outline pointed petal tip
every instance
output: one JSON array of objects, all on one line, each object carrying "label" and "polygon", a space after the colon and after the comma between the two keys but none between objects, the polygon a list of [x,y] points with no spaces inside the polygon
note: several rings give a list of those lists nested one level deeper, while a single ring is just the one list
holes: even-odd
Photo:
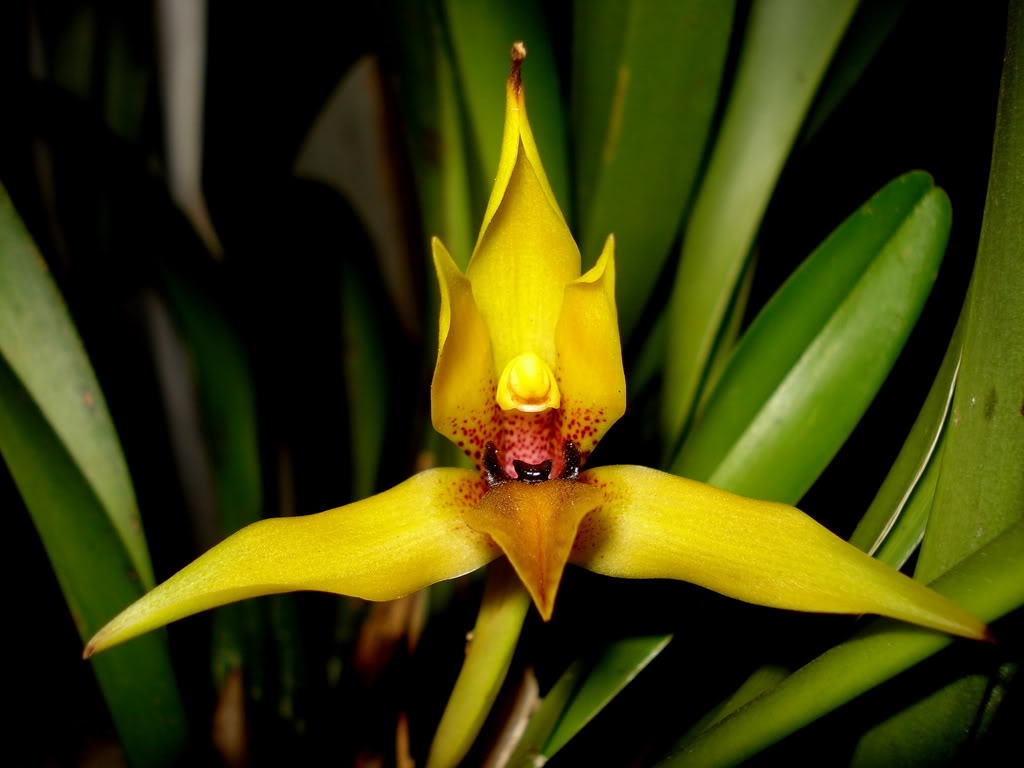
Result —
[{"label": "pointed petal tip", "polygon": [[509,78],[509,85],[512,90],[518,94],[522,90],[521,67],[522,63],[527,54],[527,50],[523,41],[515,41],[512,45],[510,52],[511,68]]},{"label": "pointed petal tip", "polygon": [[549,622],[553,616],[554,598],[546,600],[542,603],[534,601],[542,620],[546,623]]},{"label": "pointed petal tip", "polygon": [[96,651],[94,640],[92,640],[85,646],[82,652],[81,658],[84,660],[88,660],[93,656]]}]

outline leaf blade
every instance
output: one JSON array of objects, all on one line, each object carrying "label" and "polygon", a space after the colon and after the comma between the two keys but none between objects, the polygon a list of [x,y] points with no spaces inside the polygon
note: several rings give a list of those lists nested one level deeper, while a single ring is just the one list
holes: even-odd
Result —
[{"label": "leaf blade", "polygon": [[795,503],[835,455],[880,387],[914,325],[935,278],[950,228],[949,199],[923,174],[914,173],[891,182],[844,223],[811,255],[769,302],[747,333],[672,467],[673,471],[740,494]]},{"label": "leaf blade", "polygon": [[686,231],[670,303],[670,330],[662,424],[666,444],[673,447],[683,432],[696,399],[719,330],[769,198],[807,108],[855,8],[856,2],[817,3],[812,0],[790,0],[752,5],[737,76],[714,149]]}]

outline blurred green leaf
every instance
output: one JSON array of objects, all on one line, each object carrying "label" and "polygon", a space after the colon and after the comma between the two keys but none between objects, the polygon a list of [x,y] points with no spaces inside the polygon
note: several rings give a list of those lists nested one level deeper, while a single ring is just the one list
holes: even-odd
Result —
[{"label": "blurred green leaf", "polygon": [[481,221],[497,168],[505,115],[505,83],[510,69],[510,52],[513,42],[525,41],[528,53],[523,72],[532,131],[543,159],[545,171],[557,199],[567,218],[571,221],[567,137],[558,73],[541,3],[536,0],[520,0],[513,4],[501,0],[443,0],[447,32],[450,40],[460,94],[466,109],[478,175],[473,181],[473,205],[469,211],[473,222]]},{"label": "blurred green leaf", "polygon": [[[1020,383],[1024,381],[1024,261],[1020,258],[1024,229],[1024,189],[1020,183],[1024,167],[1024,2],[1011,4],[990,177],[978,254],[965,309],[963,355],[940,474],[915,576],[924,581],[942,574],[1006,529],[1018,523],[1024,515],[1024,408]],[[978,732],[979,718],[991,718],[986,702],[1000,672],[995,669],[959,678],[941,687],[873,729],[857,744],[856,763],[867,766],[881,754],[900,759],[909,755],[918,762],[933,762],[961,755]],[[1017,554],[1024,560],[1024,547]]]},{"label": "blurred green leaf", "polygon": [[552,757],[609,703],[659,654],[673,637],[669,636],[629,637],[612,643],[604,650],[591,667],[543,750],[545,756]]},{"label": "blurred green leaf", "polygon": [[456,766],[464,758],[484,723],[507,674],[531,600],[508,560],[501,558],[489,566],[487,581],[479,614],[468,644],[466,658],[433,739],[426,768],[446,768]]},{"label": "blurred green leaf", "polygon": [[[5,191],[0,187],[0,450],[24,499],[53,566],[80,636],[86,640],[125,605],[138,598],[154,581],[126,464],[99,386],[60,294]],[[129,760],[137,765],[167,765],[176,763],[186,743],[185,721],[163,634],[156,634],[96,660],[94,668]]]},{"label": "blurred green leaf", "polygon": [[[410,155],[423,228],[423,256],[427,275],[433,275],[433,266],[429,259],[429,240],[435,235],[442,240],[460,269],[465,270],[475,244],[477,220],[472,214],[472,187],[475,177],[471,158],[473,142],[463,116],[450,47],[445,41],[445,30],[435,3],[425,3],[414,0],[396,0],[394,16],[398,43],[395,59],[397,93],[404,118],[402,122]],[[425,447],[434,466],[472,467],[462,451],[433,429],[428,416],[424,419]],[[430,278],[425,313],[429,329],[435,328],[439,302],[438,290]]]},{"label": "blurred green leaf", "polygon": [[[460,113],[454,69],[450,54],[443,42],[444,30],[433,3],[423,3],[416,0],[398,0],[395,14],[398,43],[395,65],[398,97],[404,118],[402,122],[410,154],[424,230],[423,254],[425,264],[429,257],[429,237],[436,236],[442,240],[460,268],[465,269],[475,242],[477,219],[472,216],[469,148],[473,145]],[[433,318],[436,314],[432,308],[427,314]],[[436,290],[429,293],[436,300]]]},{"label": "blurred green leaf", "polygon": [[671,301],[662,426],[668,451],[673,452],[690,417],[730,303],[776,181],[815,91],[856,7],[856,1],[781,0],[752,4],[736,77],[719,134],[685,234]]},{"label": "blurred green leaf", "polygon": [[508,763],[511,768],[526,768],[534,765],[552,734],[573,693],[577,688],[583,669],[583,661],[577,660],[571,664],[542,699],[535,712],[531,715],[525,731]]},{"label": "blurred green leaf", "polygon": [[852,431],[883,382],[914,325],[935,279],[950,229],[949,200],[926,174],[911,173],[890,183],[845,221],[796,271],[768,303],[745,334],[699,420],[672,465],[672,471],[744,495],[795,503],[818,477]]},{"label": "blurred green leaf", "polygon": [[[773,688],[659,763],[663,766],[721,766],[737,764],[955,642],[964,643],[947,635],[881,618],[870,623],[852,639],[829,650]],[[929,585],[988,623],[1024,605],[1024,522],[1020,522]]]},{"label": "blurred green leaf", "polygon": [[859,80],[902,16],[909,0],[862,0],[836,53],[808,115],[801,138],[806,141],[816,134]]},{"label": "blurred green leaf", "polygon": [[581,249],[585,265],[593,264],[609,233],[616,235],[617,267],[617,307],[623,337],[628,339],[664,266],[692,193],[714,114],[733,21],[734,2],[718,0],[640,0],[626,4],[615,0],[586,1],[574,3],[573,83],[577,206]]},{"label": "blurred green leaf", "polygon": [[[166,268],[163,275],[168,297],[191,354],[203,426],[203,440],[208,449],[219,517],[216,529],[222,538],[260,519],[264,514],[255,393],[248,359],[240,339],[221,309],[222,305],[206,292],[199,283]],[[217,610],[213,617],[211,664],[216,685],[220,688],[237,668],[246,667],[246,682],[250,690],[262,690],[261,656],[265,614],[261,605],[252,601],[246,601]],[[206,270],[212,271],[212,265],[203,263]]]},{"label": "blurred green leaf", "polygon": [[708,370],[704,389],[695,415],[699,418],[710,396],[714,392],[734,353],[740,333],[745,312],[753,285],[757,259],[754,253],[745,266],[743,275],[727,312],[720,337],[708,366]]},{"label": "blurred green leaf", "polygon": [[366,278],[349,259],[343,266],[343,320],[345,369],[349,403],[350,433],[352,444],[352,497],[357,500],[370,496],[376,489],[379,465],[381,460],[388,417],[388,374],[382,336],[377,319],[378,308],[372,301],[373,294]]},{"label": "blurred green leaf", "polygon": [[778,665],[766,664],[759,668],[746,679],[731,695],[709,711],[680,738],[673,749],[679,749],[698,735],[720,722],[737,710],[779,684],[790,674],[791,670]]}]

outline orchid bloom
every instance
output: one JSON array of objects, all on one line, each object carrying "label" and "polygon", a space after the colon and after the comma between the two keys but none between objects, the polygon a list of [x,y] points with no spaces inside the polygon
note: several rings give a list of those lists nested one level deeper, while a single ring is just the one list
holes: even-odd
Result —
[{"label": "orchid bloom", "polygon": [[579,253],[546,178],[528,122],[519,65],[525,50],[517,43],[507,89],[506,121],[498,172],[472,259],[463,275],[438,239],[431,244],[441,292],[439,351],[432,386],[432,424],[476,461],[478,469],[431,468],[374,497],[315,515],[262,520],[234,534],[123,611],[95,635],[84,651],[86,657],[182,617],[248,597],[300,590],[316,590],[380,601],[398,598],[438,582],[472,572],[504,554],[509,559],[545,621],[551,616],[561,576],[567,561],[610,577],[683,579],[750,603],[803,611],[883,615],[969,638],[988,638],[986,625],[946,598],[851,546],[791,505],[745,498],[700,483],[640,466],[607,466],[579,471],[596,444],[625,410],[625,388],[614,296],[614,240],[610,236],[595,266],[581,276]]}]

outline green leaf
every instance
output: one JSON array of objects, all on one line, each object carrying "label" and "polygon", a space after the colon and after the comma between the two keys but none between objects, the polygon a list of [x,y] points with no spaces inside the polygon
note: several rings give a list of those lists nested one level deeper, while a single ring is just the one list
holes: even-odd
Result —
[{"label": "green leaf", "polygon": [[444,8],[461,96],[464,101],[480,175],[475,181],[474,205],[471,210],[474,222],[482,219],[498,162],[505,112],[505,83],[510,69],[510,52],[513,42],[524,41],[528,52],[523,74],[531,125],[551,188],[568,218],[570,211],[567,136],[556,64],[541,5],[537,0],[520,0],[514,4],[498,0],[444,0]]},{"label": "green leaf", "polygon": [[814,93],[856,7],[855,0],[822,3],[815,0],[782,0],[752,4],[736,77],[719,134],[686,231],[670,303],[670,321],[662,425],[667,447],[673,449],[683,432],[695,403],[718,335],[774,186]]},{"label": "green leaf", "polygon": [[[154,582],[125,461],[99,386],[65,306],[48,271],[5,191],[0,187],[0,449],[37,528],[81,637],[86,640],[125,605],[137,599]],[[94,667],[125,751],[132,762],[139,765],[175,764],[186,743],[185,721],[163,634],[157,634],[96,661]]]},{"label": "green leaf", "polygon": [[845,221],[796,271],[768,303],[745,334],[699,420],[693,428],[672,467],[672,471],[740,494],[795,504],[821,473],[861,418],[888,373],[914,325],[935,279],[949,233],[950,213],[948,198],[926,174],[910,173],[890,183]]},{"label": "green leaf", "polygon": [[152,588],[154,579],[133,489],[117,435],[98,384],[66,308],[42,258],[22,224],[5,190],[0,186],[0,305],[0,352],[15,375],[30,394],[97,497],[108,520],[120,538],[143,587]]},{"label": "green leaf", "polygon": [[779,665],[766,664],[754,671],[732,694],[709,711],[680,738],[673,749],[680,749],[701,733],[716,725],[737,710],[779,684],[790,674],[791,670]]},{"label": "green leaf", "polygon": [[734,13],[734,2],[715,0],[642,0],[630,3],[604,0],[574,4],[573,86],[577,205],[581,249],[585,265],[594,262],[609,233],[615,233],[617,254],[617,302],[621,332],[628,339],[665,264],[693,191],[717,102]]},{"label": "green leaf", "polygon": [[404,118],[402,122],[410,155],[424,231],[424,264],[430,252],[426,245],[432,235],[441,238],[461,270],[465,269],[474,245],[478,219],[472,216],[469,149],[472,145],[461,115],[452,59],[442,39],[444,34],[433,4],[407,0],[400,0],[395,11],[396,31],[399,42],[396,69],[397,94]]},{"label": "green leaf", "polygon": [[944,431],[956,386],[962,351],[962,325],[958,323],[932,386],[914,424],[884,482],[850,538],[850,543],[892,566],[900,568],[920,543],[930,510],[941,462]]},{"label": "green leaf", "polygon": [[583,669],[583,660],[577,660],[571,664],[543,698],[535,711],[531,716],[524,732],[508,764],[512,768],[525,768],[535,765],[538,757],[542,755],[543,748],[550,738],[570,699],[578,686]]},{"label": "green leaf", "polygon": [[[829,650],[772,689],[661,761],[660,766],[722,766],[738,764],[892,677],[931,656],[955,641],[947,635],[882,619],[870,623],[852,639]],[[1024,605],[1024,521],[1016,525],[930,585],[988,623]]]},{"label": "green leaf", "polygon": [[[915,576],[923,581],[941,574],[1012,525],[1019,525],[1024,512],[1024,411],[1021,384],[1024,380],[1024,262],[1021,258],[1021,240],[1024,229],[1024,191],[1020,182],[1024,165],[1024,3],[1016,1],[1010,8],[1006,53],[995,132],[992,163],[979,249],[965,310],[963,356],[941,469]],[[854,759],[865,766],[882,753],[896,757],[911,755],[916,761],[931,762],[961,754],[991,714],[989,691],[1000,684],[995,669],[991,674],[973,673],[947,683],[873,729],[860,740]]]},{"label": "green leaf", "polygon": [[376,316],[378,308],[372,301],[374,294],[365,275],[361,274],[351,261],[345,261],[343,280],[343,323],[345,347],[344,351],[353,463],[352,494],[355,499],[366,498],[375,491],[388,419],[388,387],[387,362],[383,353],[383,339]]},{"label": "green leaf", "polygon": [[[198,283],[170,269],[163,271],[164,283],[176,319],[191,353],[203,427],[202,437],[207,447],[216,498],[220,537],[225,537],[262,518],[263,500],[255,393],[250,366],[242,342],[214,299]],[[265,613],[259,602],[245,601],[214,612],[211,662],[215,683],[220,689],[233,672],[244,665],[249,689],[261,687],[260,661]],[[211,272],[216,267],[204,259],[202,267]]]},{"label": "green leaf", "polygon": [[672,640],[672,635],[631,637],[616,641],[606,648],[591,667],[543,750],[545,756],[552,757],[622,691],[664,648]]},{"label": "green leaf", "polygon": [[501,558],[489,567],[488,576],[479,614],[471,636],[464,663],[434,737],[426,768],[447,768],[456,766],[467,754],[484,722],[507,674],[527,612],[532,601],[507,559]]}]

